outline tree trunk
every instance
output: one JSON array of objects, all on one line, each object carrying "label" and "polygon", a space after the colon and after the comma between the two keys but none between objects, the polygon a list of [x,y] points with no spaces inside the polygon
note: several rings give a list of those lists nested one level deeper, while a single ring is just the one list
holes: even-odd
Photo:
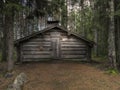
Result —
[{"label": "tree trunk", "polygon": [[95,52],[95,56],[99,56],[98,53],[98,44],[97,46],[98,42],[98,32],[95,28],[94,33],[94,40],[96,44],[94,48]]},{"label": "tree trunk", "polygon": [[85,15],[84,8],[84,0],[81,0],[81,18],[82,30],[82,34],[85,38],[86,37],[84,25],[85,24],[84,19]]},{"label": "tree trunk", "polygon": [[2,61],[7,61],[7,56],[6,58],[7,53],[7,49],[6,42],[7,44],[6,40],[7,36],[6,38],[7,34],[6,29],[5,19],[5,15],[3,15],[3,21],[2,19],[3,23],[3,29],[4,27],[3,34],[3,40],[1,41],[3,41],[2,54]]},{"label": "tree trunk", "polygon": [[[109,36],[108,39],[108,45],[109,43],[108,48],[108,58],[110,62],[110,66],[113,68],[117,69],[116,60],[116,55],[115,42],[115,26],[114,17],[112,14],[110,17],[109,31],[108,36]],[[110,6],[111,14],[115,13],[114,12],[114,0],[111,0],[110,2]]]},{"label": "tree trunk", "polygon": [[[116,55],[118,66],[119,64],[119,69],[120,67],[120,16],[118,15],[116,15],[115,18],[115,23],[116,37],[116,54],[118,55]],[[115,5],[115,11],[117,12],[119,9],[120,1],[119,0],[115,0],[117,1],[114,1]]]},{"label": "tree trunk", "polygon": [[5,47],[6,45],[5,49],[7,49],[5,51],[7,52],[5,56],[8,62],[8,69],[7,69],[9,72],[12,71],[13,67],[13,61],[14,63],[13,58],[13,50],[14,46],[13,48],[14,45],[14,41],[13,43],[14,38],[13,33],[13,24],[14,20],[13,22],[13,16],[9,15],[6,15],[5,18],[5,22],[4,31],[4,35],[7,35],[3,37],[5,37],[5,43],[6,41],[5,45],[6,43]]},{"label": "tree trunk", "polygon": [[70,29],[71,26],[70,15],[71,9],[70,11],[71,0],[66,0],[67,8],[67,28],[70,32],[71,28]]}]

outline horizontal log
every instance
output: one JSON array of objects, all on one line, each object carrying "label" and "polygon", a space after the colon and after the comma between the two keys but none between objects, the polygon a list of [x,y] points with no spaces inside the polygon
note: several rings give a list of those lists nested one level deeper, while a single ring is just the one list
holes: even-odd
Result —
[{"label": "horizontal log", "polygon": [[47,38],[51,38],[51,36],[49,35],[45,35],[42,37]]},{"label": "horizontal log", "polygon": [[22,51],[42,51],[38,48],[22,48]]},{"label": "horizontal log", "polygon": [[51,45],[51,42],[28,42],[24,44],[22,45]]},{"label": "horizontal log", "polygon": [[[83,42],[84,43],[82,40],[74,38],[68,38],[68,39],[64,41],[61,39],[62,42],[67,42],[71,41],[76,42]],[[66,38],[67,38],[67,37],[66,36]]]},{"label": "horizontal log", "polygon": [[66,33],[61,33],[62,38],[63,37],[69,35]]},{"label": "horizontal log", "polygon": [[64,45],[63,47],[63,45],[60,47],[65,48],[86,48],[86,46],[84,45]]},{"label": "horizontal log", "polygon": [[85,51],[62,51],[61,54],[64,55],[86,55],[88,53]]},{"label": "horizontal log", "polygon": [[[43,47],[42,49],[39,47],[23,47],[22,50],[25,51],[50,51],[51,49],[51,47]],[[61,48],[61,51],[64,51],[62,52],[67,51],[72,51],[70,52],[77,51],[87,51],[87,48]]]},{"label": "horizontal log", "polygon": [[78,59],[76,58],[81,59],[87,58],[86,57],[86,55],[62,55],[62,58],[69,58],[67,59],[71,58]]},{"label": "horizontal log", "polygon": [[43,35],[36,36],[35,38],[32,39],[41,38],[50,37],[50,34],[45,34]]},{"label": "horizontal log", "polygon": [[23,47],[37,47],[44,46],[42,47],[47,46],[52,46],[48,44],[49,45],[45,44],[47,45],[41,45],[37,44],[39,45],[23,45]]},{"label": "horizontal log", "polygon": [[28,48],[24,47],[23,46],[22,51],[50,51],[51,49],[51,47],[43,47],[42,49],[39,47],[30,48],[26,47]]},{"label": "horizontal log", "polygon": [[46,34],[45,32],[43,36],[46,35],[50,35],[50,32],[46,32]]},{"label": "horizontal log", "polygon": [[77,48],[71,47],[73,48],[69,47],[71,48],[65,48],[67,47],[63,48],[62,46],[61,50],[64,51],[86,51],[86,48]]},{"label": "horizontal log", "polygon": [[62,59],[62,61],[87,61],[87,58],[80,59],[78,58],[74,59],[76,58],[73,58],[69,59],[71,58],[67,59],[68,58],[64,59],[66,58]]},{"label": "horizontal log", "polygon": [[29,58],[34,58],[32,59],[37,58],[51,58],[51,55],[23,55],[23,57],[24,59]]},{"label": "horizontal log", "polygon": [[23,63],[25,61],[50,61],[50,59],[48,58],[33,58],[35,59],[31,58],[25,58],[27,59],[22,59]]},{"label": "horizontal log", "polygon": [[55,30],[51,30],[50,33],[50,34],[53,33],[63,33],[61,31],[54,29]]},{"label": "horizontal log", "polygon": [[42,49],[51,48],[51,46],[49,45],[40,45],[42,46],[37,45],[35,46],[25,46],[21,47],[23,48],[23,50],[27,48],[29,49],[33,48],[37,49],[36,48],[40,50]]},{"label": "horizontal log", "polygon": [[49,51],[23,51],[23,54],[26,55],[50,55],[52,53]]},{"label": "horizontal log", "polygon": [[51,47],[47,46],[43,46],[45,47],[23,47],[22,50],[25,51],[50,51],[51,49]]},{"label": "horizontal log", "polygon": [[58,32],[52,32],[50,36],[60,36],[60,33]]},{"label": "horizontal log", "polygon": [[61,42],[62,45],[87,45],[81,42],[72,42],[66,41],[68,42]]},{"label": "horizontal log", "polygon": [[52,40],[49,38],[36,38],[34,39],[30,39],[29,42],[50,42]]},{"label": "horizontal log", "polygon": [[82,44],[83,45],[79,45],[73,44],[74,45],[70,44],[61,44],[61,46],[67,46],[71,47],[69,46],[80,47],[81,46],[82,48],[82,46],[86,47],[86,45]]}]

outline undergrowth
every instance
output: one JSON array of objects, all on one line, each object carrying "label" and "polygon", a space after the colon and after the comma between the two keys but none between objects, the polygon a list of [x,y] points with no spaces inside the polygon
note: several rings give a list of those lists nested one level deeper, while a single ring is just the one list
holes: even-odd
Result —
[{"label": "undergrowth", "polygon": [[118,75],[119,73],[119,71],[118,70],[113,68],[109,68],[106,72],[108,73],[106,74]]}]

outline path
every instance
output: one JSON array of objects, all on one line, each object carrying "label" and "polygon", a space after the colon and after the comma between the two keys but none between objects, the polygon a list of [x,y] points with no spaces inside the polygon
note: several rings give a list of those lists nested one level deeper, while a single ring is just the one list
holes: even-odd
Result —
[{"label": "path", "polygon": [[[120,90],[120,75],[109,75],[105,73],[106,72],[98,69],[93,65],[80,63],[71,63],[65,62],[67,63],[57,62],[58,63],[54,62],[50,63],[51,62],[46,63],[44,62],[42,63],[29,63],[16,66],[16,73],[24,72],[27,74],[28,78],[28,83],[25,85],[24,90]],[[2,83],[1,85],[5,87],[4,83],[3,85]],[[2,88],[0,85],[0,90],[2,90]]]},{"label": "path", "polygon": [[118,74],[117,76],[105,74],[105,72],[97,69],[94,67],[88,64],[72,63],[61,63],[57,62],[59,63],[47,63],[29,64],[24,64],[26,65],[22,67],[21,66],[19,70],[26,73],[27,74],[29,78],[29,82],[27,84],[24,89],[27,90],[120,90],[120,77]]}]

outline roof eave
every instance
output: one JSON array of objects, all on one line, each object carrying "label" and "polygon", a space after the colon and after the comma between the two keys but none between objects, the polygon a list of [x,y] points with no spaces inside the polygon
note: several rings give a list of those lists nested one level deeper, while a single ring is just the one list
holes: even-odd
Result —
[{"label": "roof eave", "polygon": [[87,44],[91,47],[93,47],[95,43],[93,41],[89,40],[84,37],[81,36],[76,33],[69,31],[65,28],[58,25],[53,25],[51,26],[50,26],[40,31],[34,33],[28,36],[22,38],[14,41],[15,46],[19,45],[20,43],[29,39],[33,37],[46,31],[50,30],[54,28],[58,28],[62,30],[67,32],[68,33],[73,35],[83,40],[88,43],[90,44]]}]

